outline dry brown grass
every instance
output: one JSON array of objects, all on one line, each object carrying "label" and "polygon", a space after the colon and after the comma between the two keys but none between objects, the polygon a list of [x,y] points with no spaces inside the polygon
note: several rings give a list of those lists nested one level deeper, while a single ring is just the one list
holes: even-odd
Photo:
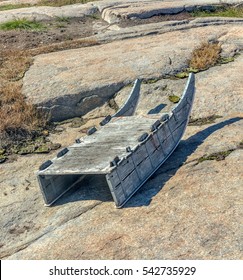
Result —
[{"label": "dry brown grass", "polygon": [[48,117],[44,114],[36,109],[32,104],[27,103],[25,98],[22,93],[22,78],[33,62],[33,56],[35,55],[68,49],[93,45],[98,44],[96,40],[79,39],[75,40],[52,44],[37,48],[36,49],[24,50],[15,49],[7,50],[0,46],[0,121],[0,138],[1,140],[0,147],[8,137],[12,141],[22,139],[36,134],[36,131],[40,131],[41,129],[45,128],[48,122]]},{"label": "dry brown grass", "polygon": [[2,48],[0,50],[0,67],[1,71],[0,74],[0,78],[1,78],[6,81],[17,81],[24,77],[23,76],[26,70],[27,69],[28,69],[32,62],[32,57],[25,51],[13,49],[9,50],[4,50],[6,49]]},{"label": "dry brown grass", "polygon": [[22,79],[24,74],[31,64],[32,62],[32,58],[28,52],[20,50],[5,50],[4,48],[0,48],[0,120],[1,118],[0,127],[1,138],[10,136],[18,138],[19,133],[27,135],[31,134],[35,130],[46,125],[47,121],[46,117],[41,117],[38,111],[33,105],[27,103],[21,92],[22,86]]},{"label": "dry brown grass", "polygon": [[189,67],[195,69],[200,70],[204,70],[209,68],[210,67],[215,65],[218,61],[220,57],[221,45],[218,43],[210,43],[206,42],[208,43],[204,43],[199,47],[194,50],[192,54],[191,61],[190,59]]},{"label": "dry brown grass", "polygon": [[41,126],[45,125],[44,119],[40,118],[40,115],[33,105],[26,103],[24,96],[21,93],[21,89],[22,85],[21,82],[11,82],[9,83],[3,83],[0,88],[0,103],[1,107],[0,112],[0,119],[2,120],[0,124],[0,132],[9,133],[10,131],[14,131],[25,130],[26,132],[30,132],[36,129]]}]

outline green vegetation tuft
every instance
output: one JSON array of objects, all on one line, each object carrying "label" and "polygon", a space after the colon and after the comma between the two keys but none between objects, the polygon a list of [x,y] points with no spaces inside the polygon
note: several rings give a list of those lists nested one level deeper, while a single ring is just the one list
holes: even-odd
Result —
[{"label": "green vegetation tuft", "polygon": [[40,30],[44,28],[44,26],[42,23],[34,21],[27,20],[26,18],[21,18],[23,19],[15,19],[11,21],[10,21],[0,24],[0,29],[3,30],[12,30],[16,29],[27,30]]},{"label": "green vegetation tuft", "polygon": [[179,97],[175,95],[171,95],[170,94],[169,99],[172,103],[178,103],[180,101],[180,97]]},{"label": "green vegetation tuft", "polygon": [[226,6],[222,6],[211,10],[207,10],[199,9],[192,12],[191,13],[192,16],[197,17],[231,17],[242,18],[243,16],[243,8],[241,7],[236,7],[225,5]]},{"label": "green vegetation tuft", "polygon": [[29,4],[8,4],[10,5],[6,5],[0,6],[0,11],[1,11],[16,9],[30,7],[32,6]]},{"label": "green vegetation tuft", "polygon": [[22,3],[24,4],[11,4],[0,6],[0,11],[10,10],[15,9],[26,8],[36,6],[50,6],[57,7],[74,4],[84,4],[95,0],[54,0],[56,1],[50,0],[42,0],[35,4]]},{"label": "green vegetation tuft", "polygon": [[84,4],[92,1],[94,0],[55,0],[57,1],[49,0],[43,0],[38,3],[38,6],[51,6],[58,7],[67,5],[78,4]]}]

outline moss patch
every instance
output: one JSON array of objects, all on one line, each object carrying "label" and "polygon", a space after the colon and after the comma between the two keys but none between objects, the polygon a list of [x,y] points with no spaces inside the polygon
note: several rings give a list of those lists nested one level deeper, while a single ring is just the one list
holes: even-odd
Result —
[{"label": "moss patch", "polygon": [[175,95],[171,95],[168,97],[171,102],[174,103],[178,103],[180,101],[180,97]]},{"label": "moss patch", "polygon": [[236,59],[233,57],[227,57],[223,58],[225,57],[221,57],[218,62],[220,64],[226,64],[230,62],[232,62]]},{"label": "moss patch", "polygon": [[189,72],[187,71],[183,71],[178,73],[174,76],[177,78],[181,79],[185,78],[189,76]]},{"label": "moss patch", "polygon": [[10,10],[15,9],[23,8],[37,6],[50,6],[57,7],[74,4],[84,4],[95,0],[58,0],[52,1],[54,0],[40,0],[38,3],[34,4],[22,3],[24,4],[12,4],[4,5],[0,6],[0,11]]},{"label": "moss patch", "polygon": [[202,118],[198,118],[194,119],[190,118],[188,125],[191,126],[199,126],[208,124],[215,123],[215,121],[217,118],[221,118],[223,116],[216,115],[212,115],[207,117]]},{"label": "moss patch", "polygon": [[200,46],[193,50],[190,60],[189,64],[189,68],[193,69],[204,70],[205,70],[215,65],[216,65],[220,58],[221,46],[218,42],[213,43],[205,42],[200,45]]},{"label": "moss patch", "polygon": [[213,153],[209,155],[205,155],[201,157],[197,160],[197,164],[198,164],[204,161],[209,160],[214,160],[219,161],[223,160],[233,151],[235,150],[233,149],[229,149],[231,150],[224,151]]},{"label": "moss patch", "polygon": [[[49,153],[51,150],[55,150],[60,148],[62,144],[56,143],[52,143],[46,136],[42,135],[41,136],[39,131],[35,136],[29,137],[27,140],[24,136],[24,139],[19,139],[14,141],[14,142],[10,140],[9,143],[5,143],[2,147],[0,145],[0,163],[2,163],[6,161],[8,156],[10,156],[10,158],[13,158],[13,155],[21,155],[45,153]],[[43,133],[46,134],[46,131]]]},{"label": "moss patch", "polygon": [[54,0],[56,1],[50,0],[42,0],[36,5],[40,6],[44,6],[43,5],[47,6],[51,6],[58,7],[62,6],[76,4],[80,4],[78,3],[83,4],[87,3],[94,0]]},{"label": "moss patch", "polygon": [[37,153],[37,154],[42,153],[48,153],[52,150],[55,150],[61,147],[61,144],[58,143],[54,144],[51,142],[46,142],[44,139],[43,142],[39,142],[37,141],[33,142],[29,142],[14,146],[11,150],[11,152],[16,154],[23,155]]},{"label": "moss patch", "polygon": [[161,79],[157,78],[150,78],[152,79],[147,79],[143,80],[143,83],[146,84],[153,84],[159,81]]}]

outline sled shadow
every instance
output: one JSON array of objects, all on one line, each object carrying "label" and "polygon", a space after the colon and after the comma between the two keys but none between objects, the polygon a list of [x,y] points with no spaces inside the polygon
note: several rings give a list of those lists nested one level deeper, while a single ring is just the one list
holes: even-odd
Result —
[{"label": "sled shadow", "polygon": [[[243,118],[237,117],[213,125],[193,135],[186,140],[182,140],[176,149],[173,153],[167,160],[148,180],[135,194],[126,204],[124,207],[127,208],[131,207],[148,206],[151,202],[153,197],[163,188],[165,184],[178,170],[184,163],[187,159],[205,140],[209,136],[216,131],[228,125],[235,123]],[[158,182],[154,179],[160,175]],[[154,182],[150,184],[150,180],[154,180]]]}]

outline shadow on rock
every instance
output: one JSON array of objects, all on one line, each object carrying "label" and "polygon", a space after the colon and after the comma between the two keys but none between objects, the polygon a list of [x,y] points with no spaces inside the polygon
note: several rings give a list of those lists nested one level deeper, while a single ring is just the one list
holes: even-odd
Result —
[{"label": "shadow on rock", "polygon": [[[189,156],[203,143],[206,138],[216,131],[228,125],[235,123],[243,118],[237,117],[213,125],[199,132],[185,140],[182,140],[174,152],[168,159],[150,178],[141,188],[128,202],[124,207],[128,208],[132,207],[147,206],[151,203],[152,198],[162,189],[165,184],[178,170],[184,163]],[[155,179],[159,176],[159,180]]]},{"label": "shadow on rock", "polygon": [[168,105],[166,104],[160,104],[158,105],[154,108],[150,110],[147,114],[156,114],[160,113],[162,109],[163,109]]}]

